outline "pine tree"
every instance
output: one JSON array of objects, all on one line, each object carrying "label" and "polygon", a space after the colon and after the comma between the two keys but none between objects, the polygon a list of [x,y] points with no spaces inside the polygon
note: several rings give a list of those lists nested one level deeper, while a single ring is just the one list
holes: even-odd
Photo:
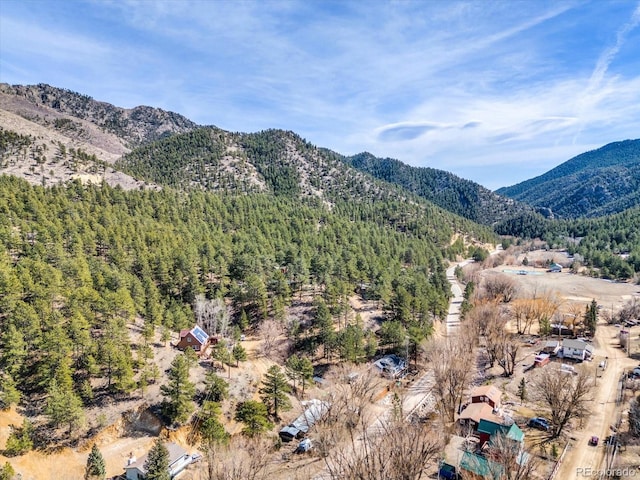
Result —
[{"label": "pine tree", "polygon": [[10,463],[6,462],[4,466],[0,469],[0,480],[13,480],[16,474],[14,469],[13,468]]},{"label": "pine tree", "polygon": [[212,402],[220,402],[228,397],[229,393],[229,384],[224,379],[220,377],[212,370],[211,370],[206,373],[205,380],[205,394]]},{"label": "pine tree", "polygon": [[184,423],[188,419],[194,408],[192,400],[196,392],[195,386],[189,379],[189,361],[185,355],[182,354],[175,357],[168,373],[168,384],[161,386],[162,395],[166,397],[163,408],[164,413],[169,417],[172,422]]},{"label": "pine tree", "polygon": [[59,387],[55,378],[51,382],[48,392],[49,396],[45,409],[45,413],[49,416],[51,423],[56,427],[64,424],[68,425],[70,432],[84,423],[84,413],[81,399],[72,390]]},{"label": "pine tree", "polygon": [[145,480],[171,480],[169,469],[169,453],[166,447],[159,437],[155,442],[147,457],[144,466],[146,472],[145,476]]},{"label": "pine tree", "polygon": [[278,365],[273,365],[268,370],[263,381],[263,387],[259,389],[261,398],[269,411],[273,414],[274,418],[278,419],[279,412],[292,409],[291,403],[287,395],[290,391],[290,388],[283,373]]},{"label": "pine tree", "polygon": [[221,411],[219,403],[210,401],[206,401],[203,406],[199,418],[198,426],[200,434],[204,443],[208,446],[215,444],[227,444],[229,440],[230,436],[220,421],[219,418]]},{"label": "pine tree", "polygon": [[233,348],[232,353],[233,358],[236,360],[236,367],[240,366],[239,365],[239,361],[246,361],[247,359],[247,354],[245,349],[241,344],[237,343]]},{"label": "pine tree", "polygon": [[517,395],[521,402],[522,404],[527,398],[526,382],[524,376],[519,383],[517,393]]},{"label": "pine tree", "polygon": [[244,423],[243,433],[248,436],[253,437],[262,433],[272,428],[273,426],[269,421],[267,408],[263,403],[252,400],[239,403],[236,408],[235,420]]},{"label": "pine tree", "polygon": [[590,305],[587,306],[585,311],[584,322],[586,329],[589,335],[595,335],[597,325],[598,315],[598,307],[597,303],[595,299],[593,299]]},{"label": "pine tree", "polygon": [[3,375],[0,374],[0,410],[8,409],[14,404],[19,404],[21,397],[21,392],[17,388],[14,380],[11,375],[7,374]]},{"label": "pine tree", "polygon": [[101,480],[105,478],[106,472],[105,462],[103,457],[100,451],[95,443],[94,444],[91,451],[88,457],[85,470],[85,480]]}]

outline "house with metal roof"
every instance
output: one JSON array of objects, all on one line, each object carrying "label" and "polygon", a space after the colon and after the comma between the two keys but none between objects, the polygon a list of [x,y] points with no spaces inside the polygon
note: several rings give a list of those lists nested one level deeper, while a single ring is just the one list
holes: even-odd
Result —
[{"label": "house with metal roof", "polygon": [[485,419],[481,419],[478,425],[477,432],[480,439],[480,447],[481,447],[488,442],[490,443],[492,438],[496,435],[500,433],[504,434],[506,438],[521,444],[524,442],[524,432],[514,423],[510,425],[505,425],[501,423],[495,422]]},{"label": "house with metal roof", "polygon": [[[169,463],[168,467],[170,478],[174,478],[184,470],[188,465],[192,463],[193,457],[186,452],[182,447],[174,443],[164,443],[169,453]],[[144,480],[147,473],[145,466],[148,456],[148,452],[140,458],[130,457],[125,468],[125,475],[127,480]]]},{"label": "house with metal roof", "polygon": [[469,473],[472,478],[494,480],[498,480],[501,478],[504,468],[500,464],[489,459],[484,456],[473,452],[465,451],[460,461],[459,469]]},{"label": "house with metal roof", "polygon": [[396,378],[400,377],[403,372],[407,369],[407,363],[405,359],[398,356],[394,354],[390,354],[383,357],[374,362],[374,366],[379,370],[381,374],[389,378]]},{"label": "house with metal roof", "polygon": [[210,337],[202,328],[196,325],[191,330],[186,329],[181,330],[179,340],[176,346],[178,349],[183,350],[190,347],[198,354],[205,351],[210,341]]}]

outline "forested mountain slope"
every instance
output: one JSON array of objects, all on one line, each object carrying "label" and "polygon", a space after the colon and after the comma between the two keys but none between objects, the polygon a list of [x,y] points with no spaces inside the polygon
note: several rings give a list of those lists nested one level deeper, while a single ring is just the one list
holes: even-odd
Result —
[{"label": "forested mountain slope", "polygon": [[367,152],[348,157],[343,157],[343,161],[357,169],[368,173],[379,179],[399,185],[447,210],[479,223],[489,225],[533,211],[529,206],[496,194],[474,182],[460,178],[448,172],[431,168],[419,168],[410,166],[394,159],[386,158],[378,158]]},{"label": "forested mountain slope", "polygon": [[366,205],[365,209],[376,208],[388,201],[395,204],[393,216],[404,222],[421,216],[440,219],[442,224],[452,226],[455,230],[469,233],[476,238],[487,238],[488,229],[457,215],[451,214],[398,185],[378,180],[345,164],[339,154],[314,146],[290,131],[270,130],[249,134],[228,132],[212,127],[201,128],[144,145],[125,155],[115,166],[133,177],[155,183],[181,189],[198,189],[228,192],[269,192],[277,196],[317,198],[329,205],[349,201],[357,205]]},{"label": "forested mountain slope", "polygon": [[568,218],[599,216],[616,213],[640,204],[640,140],[627,140],[609,144],[599,149],[584,153],[573,158],[544,174],[516,185],[499,189],[495,192],[526,203],[533,206],[549,208],[557,217]]},{"label": "forested mountain slope", "polygon": [[[315,285],[332,315],[340,316],[347,299],[358,285],[367,284],[368,295],[386,307],[389,333],[381,342],[405,341],[408,331],[413,343],[429,334],[433,320],[446,315],[450,291],[445,272],[444,256],[463,252],[459,243],[449,246],[454,230],[445,213],[434,208],[433,215],[422,215],[421,207],[383,201],[361,204],[337,199],[330,209],[316,197],[298,198],[274,194],[224,195],[196,190],[181,192],[171,188],[126,191],[106,185],[83,185],[80,181],[44,188],[11,176],[0,176],[0,402],[16,403],[22,397],[34,415],[46,413],[55,427],[61,422],[50,403],[60,397],[76,409],[63,420],[73,432],[80,428],[81,410],[113,395],[126,398],[147,379],[154,362],[129,338],[128,329],[132,322],[143,323],[143,338],[151,338],[156,329],[175,331],[194,325],[193,305],[198,297],[226,299],[233,313],[232,323],[240,330],[252,326],[241,323],[244,311],[255,329],[267,318],[284,322],[285,311],[295,293],[305,285]],[[318,345],[325,345],[325,355],[342,355],[348,338],[335,334],[331,315],[327,327],[309,323],[291,325],[295,351],[313,355]],[[368,335],[359,324],[348,329],[363,339]]]}]

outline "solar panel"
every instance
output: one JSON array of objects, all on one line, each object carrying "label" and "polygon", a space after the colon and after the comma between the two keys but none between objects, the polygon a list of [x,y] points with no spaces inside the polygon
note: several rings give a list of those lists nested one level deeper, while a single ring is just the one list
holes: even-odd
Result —
[{"label": "solar panel", "polygon": [[191,332],[196,339],[202,344],[205,344],[209,337],[204,330],[198,326],[195,326],[192,330]]}]

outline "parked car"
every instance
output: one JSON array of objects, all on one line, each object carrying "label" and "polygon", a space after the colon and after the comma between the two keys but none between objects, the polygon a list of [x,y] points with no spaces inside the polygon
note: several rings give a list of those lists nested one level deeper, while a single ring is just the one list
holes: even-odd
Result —
[{"label": "parked car", "polygon": [[545,431],[549,431],[551,427],[550,428],[549,422],[545,419],[541,417],[534,417],[529,420],[527,424],[529,427],[534,428]]},{"label": "parked car", "polygon": [[591,436],[589,440],[589,445],[592,446],[597,446],[599,442],[599,438],[596,436]]},{"label": "parked car", "polygon": [[455,466],[442,462],[440,466],[438,474],[438,478],[442,479],[451,480],[457,480],[461,479],[461,475],[457,472]]}]

